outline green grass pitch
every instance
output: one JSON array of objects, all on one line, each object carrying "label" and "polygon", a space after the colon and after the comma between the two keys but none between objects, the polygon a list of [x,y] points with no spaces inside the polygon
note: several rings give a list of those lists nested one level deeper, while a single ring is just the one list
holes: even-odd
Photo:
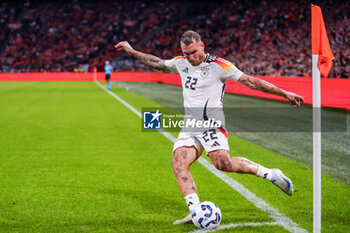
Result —
[{"label": "green grass pitch", "polygon": [[[187,232],[197,229],[191,224],[175,226],[171,222],[184,216],[188,210],[176,183],[171,167],[172,142],[159,133],[146,133],[141,131],[141,119],[92,82],[0,82],[0,232]],[[229,139],[232,154],[241,154],[254,161],[270,167],[279,167],[294,181],[296,192],[292,197],[287,196],[268,182],[254,176],[234,174],[230,175],[272,206],[308,231],[312,232],[312,172],[307,166],[230,134]],[[222,211],[223,217],[222,224],[253,222],[273,222],[269,216],[196,162],[191,168],[202,201],[209,200],[218,204]],[[347,232],[350,227],[350,190],[349,186],[323,174],[322,213],[322,232]],[[143,107],[160,106],[160,104],[113,85],[113,91],[139,111]],[[280,226],[258,226],[227,229],[221,232],[288,232]]]}]

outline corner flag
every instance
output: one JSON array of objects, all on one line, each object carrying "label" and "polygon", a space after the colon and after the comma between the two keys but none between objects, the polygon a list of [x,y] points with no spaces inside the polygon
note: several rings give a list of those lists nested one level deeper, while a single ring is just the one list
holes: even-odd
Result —
[{"label": "corner flag", "polygon": [[311,5],[311,19],[312,41],[312,54],[318,54],[319,56],[318,63],[318,67],[322,76],[328,77],[330,71],[332,66],[332,60],[335,60],[331,50],[324,22],[322,13],[321,8],[315,5]]},{"label": "corner flag", "polygon": [[311,20],[312,42],[312,62],[313,96],[313,233],[321,233],[321,87],[320,72],[324,77],[328,77],[330,71],[332,66],[332,61],[334,58],[329,43],[322,14],[320,7],[311,4]]}]

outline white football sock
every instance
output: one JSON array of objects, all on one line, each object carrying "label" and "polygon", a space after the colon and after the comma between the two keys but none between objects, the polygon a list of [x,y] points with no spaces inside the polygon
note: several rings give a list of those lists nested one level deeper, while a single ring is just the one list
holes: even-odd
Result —
[{"label": "white football sock", "polygon": [[272,170],[264,167],[260,165],[258,165],[258,170],[256,176],[266,179],[270,181],[271,181],[272,177]]},{"label": "white football sock", "polygon": [[186,194],[185,199],[190,211],[192,211],[200,202],[199,203],[199,198],[197,194],[196,193],[192,193],[187,195]]}]

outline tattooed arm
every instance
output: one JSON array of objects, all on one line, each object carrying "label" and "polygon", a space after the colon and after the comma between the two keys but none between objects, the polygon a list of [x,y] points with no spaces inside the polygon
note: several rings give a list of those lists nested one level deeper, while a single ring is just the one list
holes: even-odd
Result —
[{"label": "tattooed arm", "polygon": [[300,102],[304,102],[304,98],[301,96],[291,92],[289,92],[277,87],[270,83],[261,79],[253,77],[243,74],[238,81],[239,82],[247,86],[252,89],[257,90],[268,93],[281,96],[289,100],[292,106],[300,106]]},{"label": "tattooed arm", "polygon": [[152,68],[160,70],[166,70],[167,68],[165,65],[165,61],[155,56],[148,54],[143,53],[139,51],[133,49],[127,41],[124,41],[119,43],[114,46],[118,51],[124,50],[125,52],[139,60],[143,63],[147,65]]}]

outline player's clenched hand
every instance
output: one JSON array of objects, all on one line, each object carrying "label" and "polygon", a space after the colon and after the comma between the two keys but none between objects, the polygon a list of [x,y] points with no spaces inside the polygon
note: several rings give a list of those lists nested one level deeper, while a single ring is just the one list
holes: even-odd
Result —
[{"label": "player's clenched hand", "polygon": [[124,51],[128,53],[133,50],[133,49],[127,41],[124,41],[120,42],[114,46],[118,51],[124,50]]},{"label": "player's clenched hand", "polygon": [[296,106],[298,106],[299,107],[301,103],[304,103],[304,98],[301,96],[291,92],[287,92],[286,94],[286,98],[290,101],[291,105],[295,107]]}]

